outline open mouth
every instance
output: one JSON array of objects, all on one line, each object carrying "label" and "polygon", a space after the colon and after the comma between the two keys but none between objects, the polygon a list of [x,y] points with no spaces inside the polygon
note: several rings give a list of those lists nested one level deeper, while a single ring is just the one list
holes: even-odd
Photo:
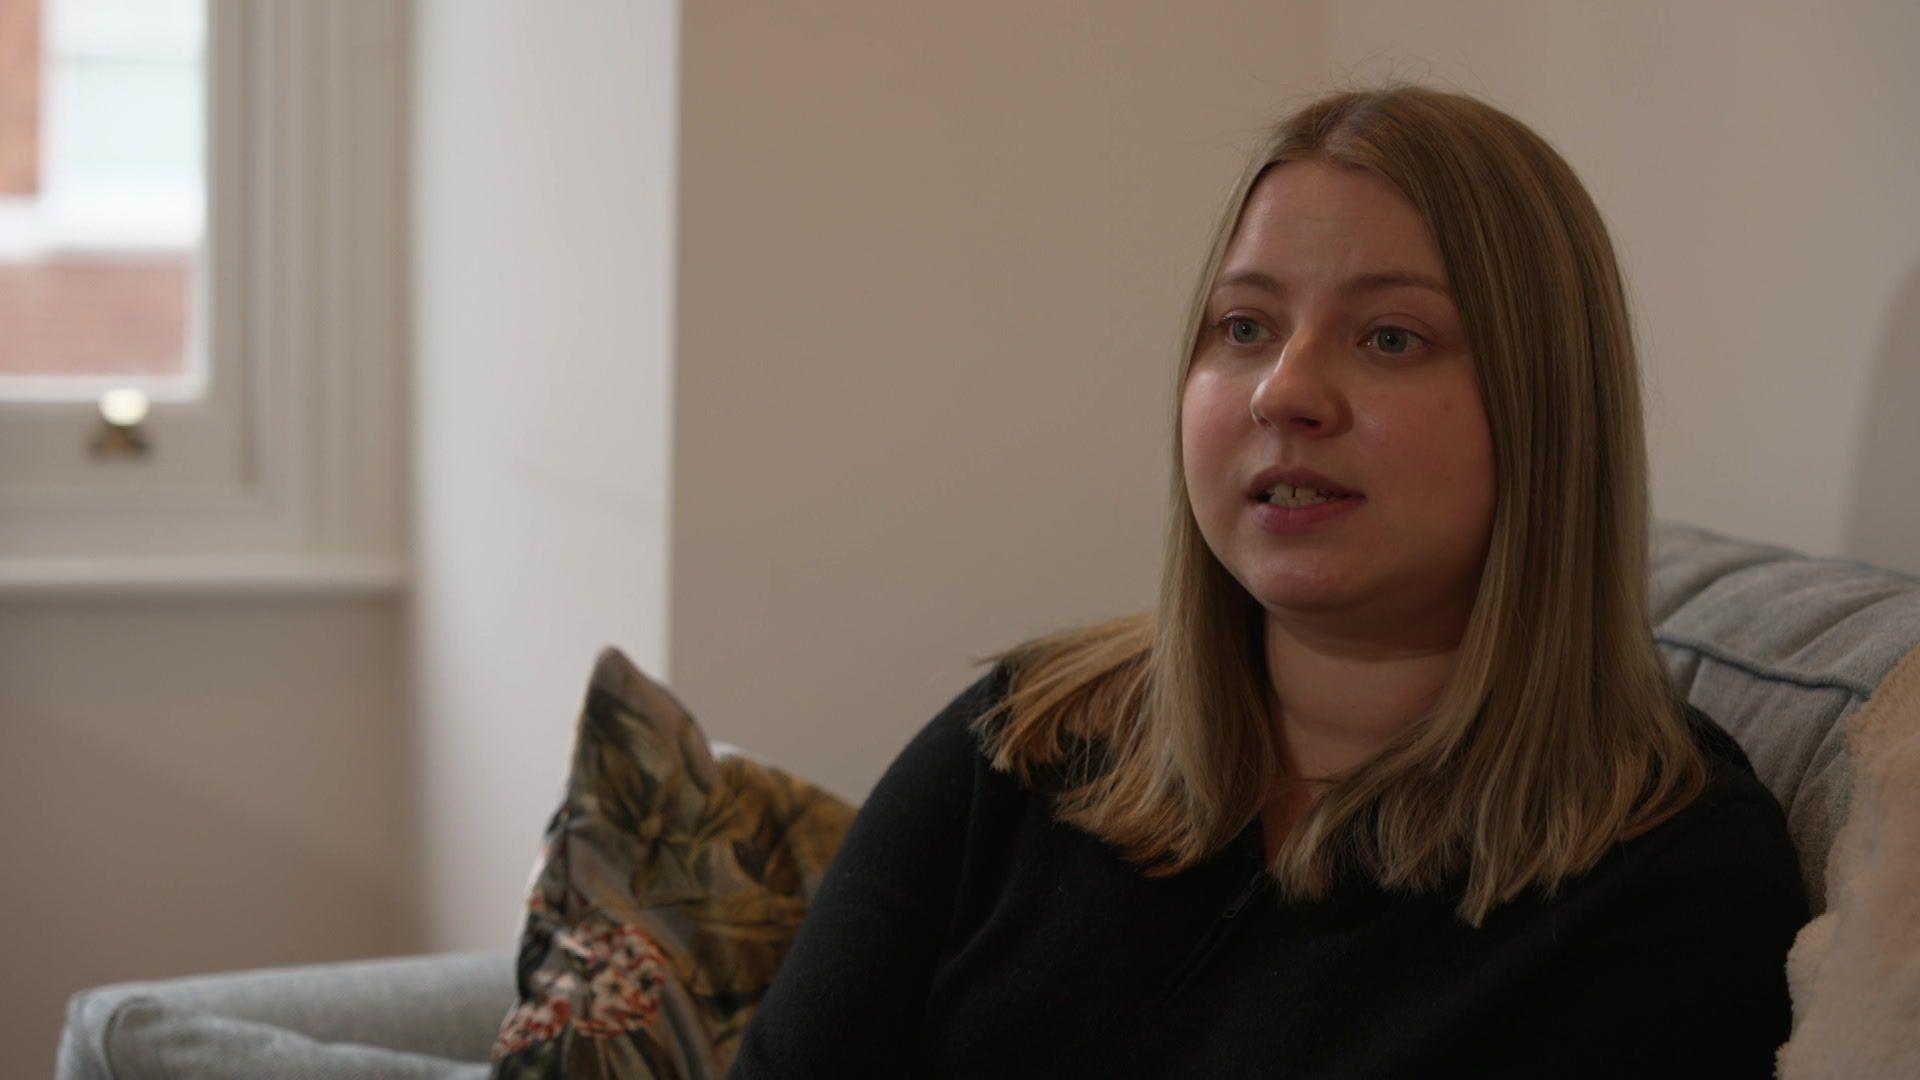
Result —
[{"label": "open mouth", "polygon": [[1331,502],[1361,498],[1357,493],[1335,493],[1303,488],[1291,488],[1281,485],[1273,489],[1261,492],[1254,499],[1260,503],[1285,507],[1313,506]]}]

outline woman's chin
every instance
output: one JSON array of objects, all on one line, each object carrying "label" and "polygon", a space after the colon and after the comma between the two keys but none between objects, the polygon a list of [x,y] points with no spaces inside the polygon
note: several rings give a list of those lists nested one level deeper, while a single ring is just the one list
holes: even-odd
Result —
[{"label": "woman's chin", "polygon": [[1356,599],[1352,589],[1340,583],[1317,581],[1313,582],[1275,582],[1253,591],[1254,597],[1270,615],[1311,615],[1342,611],[1353,607]]}]

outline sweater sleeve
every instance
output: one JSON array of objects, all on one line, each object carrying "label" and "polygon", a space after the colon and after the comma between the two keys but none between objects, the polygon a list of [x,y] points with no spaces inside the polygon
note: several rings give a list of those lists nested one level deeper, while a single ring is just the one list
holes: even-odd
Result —
[{"label": "sweater sleeve", "polygon": [[991,704],[1003,686],[999,667],[959,694],[913,738],[885,772],[855,816],[766,995],[744,1033],[730,1078],[897,1075],[911,1071],[933,968],[953,908],[974,796],[978,743],[967,722]]},{"label": "sweater sleeve", "polygon": [[1568,952],[1566,963],[1551,980],[1529,991],[1526,1007],[1510,1019],[1509,1036],[1490,1049],[1488,1075],[1584,1077],[1658,1075],[1766,1080],[1774,1076],[1774,1054],[1790,1035],[1791,1011],[1785,965],[1787,951],[1810,915],[1795,853],[1779,806],[1757,781],[1742,781],[1660,845],[1633,852],[1631,886],[1616,897],[1605,920]]}]

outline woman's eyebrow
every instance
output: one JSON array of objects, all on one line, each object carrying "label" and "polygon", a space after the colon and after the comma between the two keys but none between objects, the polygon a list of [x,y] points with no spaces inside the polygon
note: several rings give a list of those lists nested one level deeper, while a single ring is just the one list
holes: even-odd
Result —
[{"label": "woman's eyebrow", "polygon": [[[1350,278],[1339,285],[1335,293],[1345,299],[1393,288],[1411,287],[1424,289],[1435,293],[1451,302],[1453,298],[1444,283],[1424,274],[1403,270],[1394,270],[1368,273]],[[1286,294],[1286,289],[1276,278],[1260,270],[1250,269],[1234,272],[1222,277],[1215,286],[1215,291],[1236,285],[1248,285],[1262,289],[1277,296]]]}]

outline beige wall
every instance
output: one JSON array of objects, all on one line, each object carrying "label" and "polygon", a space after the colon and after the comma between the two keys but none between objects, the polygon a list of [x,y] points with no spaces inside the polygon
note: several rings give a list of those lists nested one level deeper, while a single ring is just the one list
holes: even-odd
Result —
[{"label": "beige wall", "polygon": [[672,644],[674,687],[716,737],[744,746],[858,799],[910,735],[976,674],[969,658],[1050,627],[1148,606],[1154,595],[1169,471],[1173,340],[1203,240],[1250,131],[1314,66],[1326,16],[1319,5],[902,4],[868,0],[817,7],[688,5],[683,13]]}]

